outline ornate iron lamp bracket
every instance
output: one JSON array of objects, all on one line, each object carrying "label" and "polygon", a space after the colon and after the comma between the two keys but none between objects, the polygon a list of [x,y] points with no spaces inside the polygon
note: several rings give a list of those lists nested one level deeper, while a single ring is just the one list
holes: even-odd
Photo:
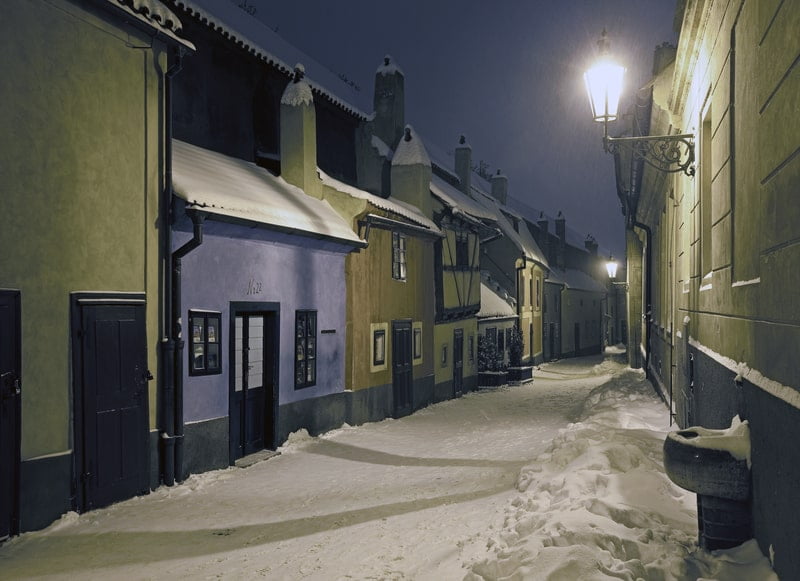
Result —
[{"label": "ornate iron lamp bracket", "polygon": [[606,134],[604,138],[604,148],[607,153],[616,154],[620,152],[623,147],[631,151],[635,159],[643,161],[658,170],[668,173],[674,173],[681,172],[690,177],[695,175],[694,134],[681,134],[661,136],[623,137],[611,137]]}]

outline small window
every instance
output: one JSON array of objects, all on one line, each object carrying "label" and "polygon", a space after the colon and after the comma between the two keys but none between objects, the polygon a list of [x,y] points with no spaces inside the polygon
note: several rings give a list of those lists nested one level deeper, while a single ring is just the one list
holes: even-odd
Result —
[{"label": "small window", "polygon": [[380,366],[385,364],[386,342],[386,332],[384,329],[374,330],[373,337],[373,366]]},{"label": "small window", "polygon": [[535,293],[536,309],[540,308],[541,304],[541,295],[540,280],[537,276],[536,281],[536,288]]},{"label": "small window", "polygon": [[413,359],[422,359],[422,328],[413,328]]},{"label": "small window", "polygon": [[295,388],[298,389],[312,386],[316,384],[316,351],[317,329],[317,312],[309,310],[297,310],[295,324],[296,331]]},{"label": "small window", "polygon": [[468,361],[471,363],[475,362],[474,361],[474,337],[475,336],[471,335],[468,338]]},{"label": "small window", "polygon": [[469,247],[468,243],[469,237],[467,231],[459,231],[455,233],[456,245],[456,266],[461,267],[469,267]]},{"label": "small window", "polygon": [[447,365],[448,357],[448,344],[447,346],[446,344],[442,346],[441,357],[441,366],[444,367]]},{"label": "small window", "polygon": [[503,330],[502,329],[498,332],[497,337],[497,347],[500,354],[504,353],[505,349],[505,334]]},{"label": "small window", "polygon": [[221,340],[220,331],[221,312],[211,312],[189,311],[189,317],[191,328],[191,332],[189,344],[189,374],[193,376],[217,374],[221,373],[221,353],[220,344]]},{"label": "small window", "polygon": [[406,280],[406,250],[407,240],[405,235],[397,232],[392,232],[392,277],[397,280]]}]

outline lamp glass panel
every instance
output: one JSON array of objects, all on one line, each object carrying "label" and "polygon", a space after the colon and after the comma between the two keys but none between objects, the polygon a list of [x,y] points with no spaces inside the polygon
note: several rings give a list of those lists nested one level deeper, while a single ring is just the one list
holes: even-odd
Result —
[{"label": "lamp glass panel", "polygon": [[603,59],[599,61],[584,74],[584,78],[588,92],[594,120],[602,122],[616,119],[618,115],[618,108],[622,87],[625,68],[607,59]]},{"label": "lamp glass panel", "polygon": [[618,266],[616,262],[614,261],[608,261],[606,264],[607,271],[610,278],[615,278],[616,276]]}]

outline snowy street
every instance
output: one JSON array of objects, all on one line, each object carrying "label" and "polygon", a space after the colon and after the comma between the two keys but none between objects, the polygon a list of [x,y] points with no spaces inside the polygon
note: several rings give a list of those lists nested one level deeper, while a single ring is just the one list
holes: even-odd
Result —
[{"label": "snowy street", "polygon": [[277,456],[250,466],[192,476],[185,483],[82,515],[70,513],[43,531],[22,534],[0,547],[0,579],[210,579],[468,579],[642,579],[666,581],[703,578],[725,580],[776,579],[754,541],[714,556],[698,549],[694,495],[672,485],[661,467],[661,445],[670,428],[667,409],[640,373],[625,367],[619,354],[550,362],[535,371],[535,382],[470,393],[461,398],[434,405],[405,418],[340,429],[316,438],[294,433]]}]

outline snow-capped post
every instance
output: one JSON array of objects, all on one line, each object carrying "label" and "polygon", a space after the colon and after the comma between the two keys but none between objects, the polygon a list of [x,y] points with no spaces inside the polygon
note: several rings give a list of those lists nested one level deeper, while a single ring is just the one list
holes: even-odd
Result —
[{"label": "snow-capped post", "polygon": [[498,169],[495,175],[492,175],[490,179],[492,196],[499,202],[504,205],[506,204],[508,187],[508,178]]},{"label": "snow-capped post", "polygon": [[383,64],[376,70],[374,93],[374,127],[375,135],[394,150],[403,134],[403,129],[405,125],[404,114],[404,73],[392,60],[391,55],[385,55]]},{"label": "snow-capped post", "polygon": [[432,218],[433,214],[430,190],[430,184],[432,172],[430,159],[422,141],[414,132],[412,126],[406,125],[402,139],[398,144],[392,160],[391,173],[391,195],[418,208],[427,218]]},{"label": "snow-capped post", "polygon": [[461,191],[469,196],[471,188],[471,177],[472,151],[471,147],[467,142],[465,136],[461,135],[457,146],[455,149],[455,171],[461,182]]},{"label": "snow-capped post", "polygon": [[293,76],[283,92],[280,108],[280,134],[281,176],[288,182],[303,189],[307,194],[316,195],[319,181],[317,176],[316,121],[315,109],[311,87],[305,79],[304,68],[299,62],[295,67]]}]

